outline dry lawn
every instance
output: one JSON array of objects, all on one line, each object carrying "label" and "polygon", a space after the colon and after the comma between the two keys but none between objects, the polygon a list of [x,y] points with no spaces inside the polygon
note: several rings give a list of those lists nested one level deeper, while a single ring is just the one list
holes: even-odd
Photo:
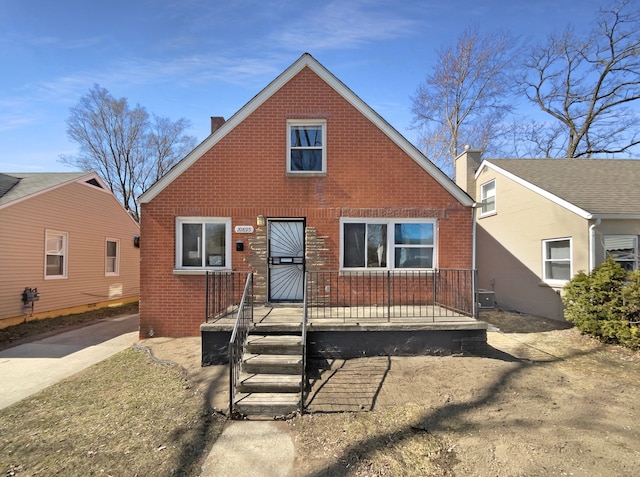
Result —
[{"label": "dry lawn", "polygon": [[[567,326],[533,317],[498,312],[481,316],[501,331],[489,332],[490,350],[483,356],[376,357],[328,363],[332,366],[323,370],[309,396],[309,413],[286,422],[296,448],[294,477],[429,476],[640,476],[640,353],[600,343]],[[212,410],[214,402],[224,402],[224,367],[200,368],[196,338],[145,340],[158,358],[179,363],[175,367],[154,362],[145,351],[129,350],[0,412],[0,471],[10,475],[86,475],[141,476],[198,475],[203,458],[220,432],[225,419]]]},{"label": "dry lawn", "polygon": [[129,349],[37,394],[0,411],[0,471],[6,476],[49,476],[54,475],[77,476],[101,475],[108,476],[192,476],[198,474],[203,459],[221,431],[225,418],[213,412],[205,405],[201,394],[193,390],[181,367],[153,362],[148,354],[141,350]]}]

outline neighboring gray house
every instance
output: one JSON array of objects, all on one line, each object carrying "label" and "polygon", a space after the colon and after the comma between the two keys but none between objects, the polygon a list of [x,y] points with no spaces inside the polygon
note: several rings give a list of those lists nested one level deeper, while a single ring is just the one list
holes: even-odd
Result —
[{"label": "neighboring gray house", "polygon": [[477,263],[479,288],[494,291],[497,307],[555,319],[564,319],[561,296],[564,285],[579,271],[588,272],[610,256],[628,270],[636,270],[638,266],[638,237],[640,233],[640,160],[594,159],[482,159],[479,151],[467,150],[456,158],[456,182],[480,204],[476,214],[477,232]]}]

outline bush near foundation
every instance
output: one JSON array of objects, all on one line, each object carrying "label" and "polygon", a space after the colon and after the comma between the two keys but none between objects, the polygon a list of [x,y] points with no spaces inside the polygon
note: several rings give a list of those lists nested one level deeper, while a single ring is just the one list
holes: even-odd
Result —
[{"label": "bush near foundation", "polygon": [[589,274],[582,272],[578,273],[565,287],[562,299],[565,305],[565,318],[576,325],[582,332],[593,336],[604,342],[619,344],[631,348],[640,349],[640,271],[636,271],[629,274],[617,263],[610,259],[597,267]]}]

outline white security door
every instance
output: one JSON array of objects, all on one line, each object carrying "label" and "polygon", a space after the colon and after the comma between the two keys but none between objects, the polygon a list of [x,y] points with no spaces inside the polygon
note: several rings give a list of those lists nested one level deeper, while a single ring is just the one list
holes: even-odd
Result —
[{"label": "white security door", "polygon": [[299,219],[295,220],[268,220],[269,256],[268,260],[269,268],[269,301],[278,302],[297,302],[303,300],[305,263],[304,254],[304,232],[305,224],[304,220]]}]

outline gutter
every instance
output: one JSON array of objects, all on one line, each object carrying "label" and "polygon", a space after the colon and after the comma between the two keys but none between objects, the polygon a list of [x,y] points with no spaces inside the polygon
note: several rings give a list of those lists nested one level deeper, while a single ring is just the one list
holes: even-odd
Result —
[{"label": "gutter", "polygon": [[595,267],[596,258],[595,255],[595,230],[597,226],[601,223],[601,218],[596,218],[594,223],[589,226],[589,273],[591,273]]}]

